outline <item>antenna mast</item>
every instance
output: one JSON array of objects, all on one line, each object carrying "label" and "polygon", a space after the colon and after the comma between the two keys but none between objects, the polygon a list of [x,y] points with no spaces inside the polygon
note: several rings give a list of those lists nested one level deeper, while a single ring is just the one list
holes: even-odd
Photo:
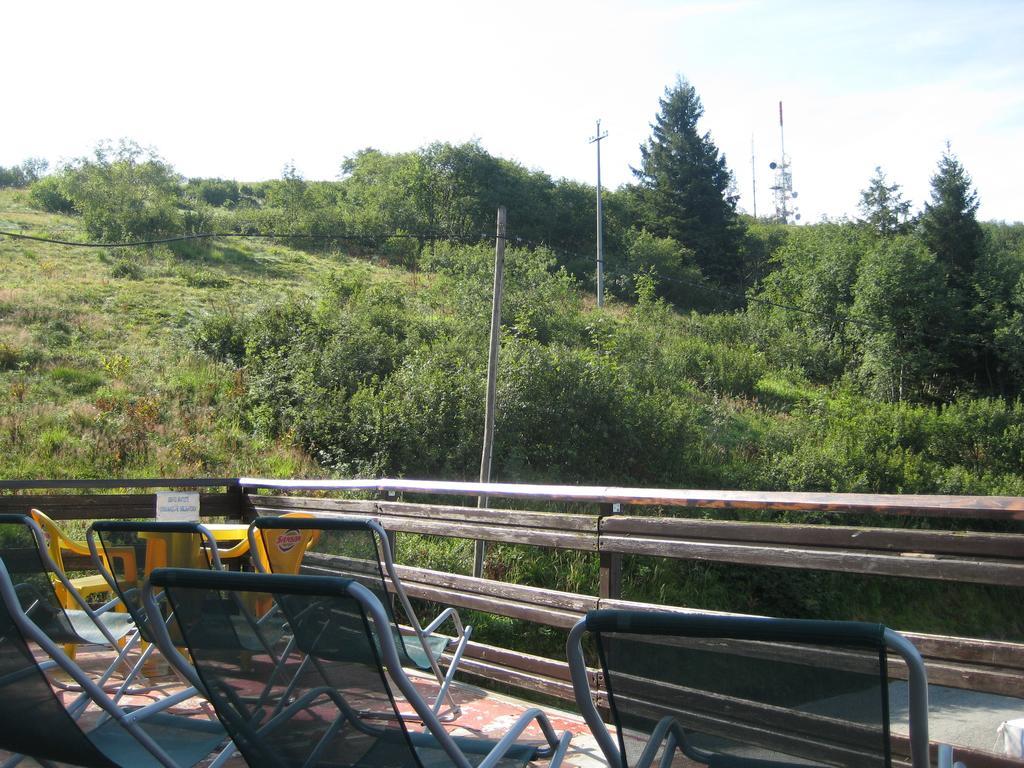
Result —
[{"label": "antenna mast", "polygon": [[791,216],[794,221],[799,221],[801,217],[797,205],[790,209],[790,201],[797,198],[797,193],[793,189],[790,161],[785,152],[784,137],[783,104],[780,100],[779,105],[780,146],[780,160],[776,162],[771,162],[769,167],[775,171],[775,182],[771,188],[773,192],[775,203],[775,219],[781,223],[790,223]]},{"label": "antenna mast", "polygon": [[751,142],[751,152],[752,174],[752,190],[753,212],[753,216],[756,221],[757,216],[756,193],[756,162],[754,138],[752,133]]}]

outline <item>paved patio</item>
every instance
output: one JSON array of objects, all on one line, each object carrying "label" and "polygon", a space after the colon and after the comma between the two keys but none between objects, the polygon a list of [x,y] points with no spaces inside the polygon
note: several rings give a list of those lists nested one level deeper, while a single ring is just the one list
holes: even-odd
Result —
[{"label": "paved patio", "polygon": [[[569,730],[572,734],[570,749],[563,765],[569,768],[606,768],[606,763],[581,716],[563,710],[522,701],[506,695],[498,694],[470,684],[458,682],[453,687],[453,695],[463,710],[460,718],[446,726],[453,735],[486,737],[492,739],[500,738],[521,713],[530,707],[538,706],[547,713],[555,730],[559,732]],[[121,702],[126,706],[144,706],[181,689],[181,684],[167,672],[166,662],[158,659],[147,667],[148,681],[152,689],[141,695],[126,696]],[[194,697],[169,710],[174,713],[207,719],[215,719],[212,706],[202,698]],[[88,671],[96,671],[104,669],[110,657],[107,653],[85,649],[78,652],[77,662]],[[523,741],[541,741],[542,737],[538,728],[533,724],[524,734]],[[426,693],[431,690],[432,679],[425,678],[413,680]],[[246,764],[239,755],[225,764],[230,768],[240,768]],[[61,691],[60,696],[66,703],[72,700],[77,694]],[[36,761],[25,759],[20,766],[37,766]],[[9,755],[0,750],[0,763]],[[95,715],[91,706],[84,718]],[[204,766],[212,762],[212,757],[199,765]],[[536,765],[543,766],[547,761],[538,761]]]}]

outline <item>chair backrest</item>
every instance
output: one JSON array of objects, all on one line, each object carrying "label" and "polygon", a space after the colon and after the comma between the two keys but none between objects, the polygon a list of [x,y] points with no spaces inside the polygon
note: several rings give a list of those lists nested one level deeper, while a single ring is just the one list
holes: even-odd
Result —
[{"label": "chair backrest", "polygon": [[[330,573],[355,580],[375,594],[396,627],[397,623],[392,607],[391,592],[397,594],[409,620],[416,621],[395,571],[386,533],[375,518],[348,516],[314,517],[282,517],[259,517],[250,525],[250,534],[267,553],[272,572],[281,573],[273,567],[296,564],[283,573],[324,574]],[[301,547],[302,557],[297,563],[291,553]],[[392,582],[390,590],[385,572]]]},{"label": "chair backrest", "polygon": [[0,553],[23,610],[35,624],[57,643],[76,643],[85,642],[75,631],[54,589],[53,577],[66,579],[49,557],[46,542],[41,529],[30,517],[21,515],[0,515]]},{"label": "chair backrest", "polygon": [[[23,593],[15,587],[26,582],[19,578],[27,572],[19,564],[22,546],[12,546],[11,534],[21,535],[16,525],[0,518],[0,541],[3,547],[0,565],[0,749],[44,759],[96,768],[118,768],[87,737],[56,696],[44,672],[40,669],[15,617],[19,613],[25,615]],[[8,562],[18,575],[17,581],[8,571]]]},{"label": "chair backrest", "polygon": [[[645,768],[677,748],[695,762],[741,768],[775,764],[886,768],[892,764],[888,670],[890,647],[907,661],[910,680],[910,724],[915,768],[927,768],[927,685],[920,656],[909,642],[881,625],[858,622],[814,621],[660,612],[594,611],[572,631],[568,648],[577,700],[611,766]],[[618,734],[614,738],[605,730],[593,704],[580,642],[585,631],[593,638],[609,709]]]},{"label": "chair backrest", "polygon": [[[267,518],[259,518],[249,529],[249,542],[250,554],[253,564],[258,571],[266,573],[291,574],[298,574],[307,549],[314,547],[318,538],[318,529],[299,529],[291,526],[273,527],[259,527],[258,522]],[[313,515],[306,513],[289,513],[276,518],[281,520],[312,519]]]},{"label": "chair backrest", "polygon": [[[422,764],[399,715],[396,694],[404,696],[422,716],[433,734],[456,756],[461,754],[401,671],[383,607],[368,590],[352,580],[331,577],[162,569],[152,573],[149,590],[164,590],[202,686],[238,749],[251,767],[304,765],[415,766]],[[240,636],[232,647],[225,643],[238,625],[231,606],[276,604],[287,619],[287,626],[265,631],[263,639],[272,652],[253,652]],[[363,710],[389,713],[389,720],[360,716]],[[465,768],[465,758],[452,762]],[[197,605],[209,606],[201,611],[194,610]]]},{"label": "chair backrest", "polygon": [[201,524],[188,522],[134,521],[97,521],[88,530],[88,543],[104,574],[130,613],[145,640],[153,642],[146,612],[142,603],[141,591],[145,579],[152,570],[159,567],[197,568],[202,570],[221,569],[215,538]]},{"label": "chair backrest", "polygon": [[76,542],[70,539],[52,519],[40,510],[32,507],[30,514],[44,534],[47,551],[59,568],[64,569],[63,554],[65,550],[71,551],[77,554],[88,554],[88,550],[84,542]]}]

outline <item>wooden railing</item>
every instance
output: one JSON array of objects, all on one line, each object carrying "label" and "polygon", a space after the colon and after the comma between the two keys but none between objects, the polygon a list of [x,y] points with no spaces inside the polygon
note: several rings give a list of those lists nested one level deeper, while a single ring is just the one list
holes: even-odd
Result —
[{"label": "wooden railing", "polygon": [[[600,561],[598,594],[584,595],[402,565],[398,569],[409,596],[567,630],[590,609],[615,607],[647,610],[667,608],[622,599],[622,557],[652,556],[676,559],[988,585],[1019,590],[1024,584],[1024,498],[744,492],[463,483],[405,480],[300,481],[243,478],[239,479],[47,482],[0,482],[0,488],[20,495],[0,495],[0,512],[24,512],[37,505],[56,519],[154,517],[155,507],[152,493],[55,495],[38,491],[169,488],[202,490],[202,516],[241,519],[300,510],[324,514],[364,514],[377,516],[392,534],[423,534],[589,552]],[[933,684],[1024,698],[1024,643],[906,632],[923,654]],[[479,678],[570,701],[572,690],[565,661],[472,642],[462,663],[464,671]],[[860,523],[876,515],[889,518],[888,525],[834,525],[701,520],[693,511],[726,509],[855,515]],[[890,527],[892,518],[956,518],[973,521],[998,521],[1007,532],[971,532]],[[471,506],[477,496],[543,505],[557,502],[562,509],[575,505],[589,512],[556,512]],[[440,497],[442,503],[408,503],[401,495]],[[659,516],[628,514],[637,507],[658,510]],[[604,702],[597,674],[591,685]],[[365,498],[337,498],[338,494],[359,494]],[[986,764],[980,754],[972,765]]]}]

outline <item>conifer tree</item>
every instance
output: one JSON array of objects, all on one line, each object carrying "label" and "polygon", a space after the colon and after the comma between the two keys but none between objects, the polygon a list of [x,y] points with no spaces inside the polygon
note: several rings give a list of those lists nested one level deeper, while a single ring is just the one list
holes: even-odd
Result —
[{"label": "conifer tree", "polygon": [[740,280],[739,251],[741,233],[736,213],[736,199],[729,195],[731,176],[724,157],[712,141],[709,133],[699,134],[696,126],[705,111],[693,86],[679,77],[674,86],[667,88],[654,123],[650,139],[641,148],[641,166],[632,170],[639,182],[643,216],[647,229],[657,236],[671,237],[694,253],[703,275],[718,282],[735,284]]},{"label": "conifer tree", "polygon": [[875,174],[870,180],[868,188],[862,191],[859,208],[863,217],[862,221],[867,224],[880,235],[889,236],[906,232],[912,202],[903,199],[901,188],[898,184],[888,184],[885,173],[880,167],[876,167]]},{"label": "conifer tree", "polygon": [[979,302],[984,303],[975,286],[975,266],[983,253],[984,233],[976,218],[979,202],[970,177],[948,144],[931,181],[932,197],[920,219],[920,237],[936,259],[943,272],[952,302],[952,331],[957,334],[957,341],[951,345],[952,366],[963,379],[985,388],[993,387],[992,372],[994,364],[992,351],[979,342],[991,334]]},{"label": "conifer tree", "polygon": [[976,218],[979,202],[970,177],[947,143],[946,149],[931,180],[932,200],[926,204],[920,223],[922,240],[933,253],[944,270],[949,287],[959,294],[963,303],[969,301],[974,264],[981,254],[984,238],[982,229]]}]

